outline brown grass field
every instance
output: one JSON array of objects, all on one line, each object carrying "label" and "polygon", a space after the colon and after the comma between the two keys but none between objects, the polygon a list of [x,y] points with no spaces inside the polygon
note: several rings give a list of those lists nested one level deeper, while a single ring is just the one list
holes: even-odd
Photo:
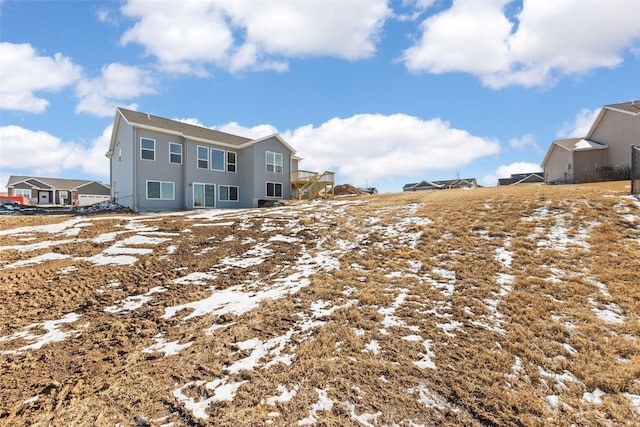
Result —
[{"label": "brown grass field", "polygon": [[628,181],[588,185],[511,187],[351,197],[309,202],[288,202],[283,207],[249,210],[211,210],[139,215],[132,214],[0,216],[0,426],[298,426],[597,426],[640,425],[640,202],[629,195]]}]

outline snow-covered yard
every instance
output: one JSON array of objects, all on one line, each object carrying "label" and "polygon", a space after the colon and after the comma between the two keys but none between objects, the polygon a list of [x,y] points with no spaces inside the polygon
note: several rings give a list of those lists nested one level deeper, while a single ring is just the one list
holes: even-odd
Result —
[{"label": "snow-covered yard", "polygon": [[597,187],[497,189],[351,198],[311,202],[258,210],[213,210],[134,215],[0,217],[0,291],[6,301],[0,309],[1,421],[11,425],[32,423],[117,425],[364,425],[610,425],[640,422],[640,202],[604,185]]}]

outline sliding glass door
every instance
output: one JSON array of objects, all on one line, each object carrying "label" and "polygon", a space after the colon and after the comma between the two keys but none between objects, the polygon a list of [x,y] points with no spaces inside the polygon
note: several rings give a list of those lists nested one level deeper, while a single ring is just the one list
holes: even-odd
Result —
[{"label": "sliding glass door", "polygon": [[215,208],[215,184],[193,183],[193,208]]}]

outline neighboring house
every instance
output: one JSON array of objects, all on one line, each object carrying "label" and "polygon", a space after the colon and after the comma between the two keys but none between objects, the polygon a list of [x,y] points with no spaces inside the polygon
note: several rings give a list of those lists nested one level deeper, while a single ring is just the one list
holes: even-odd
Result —
[{"label": "neighboring house", "polygon": [[290,199],[292,195],[291,174],[298,169],[299,158],[295,156],[295,150],[277,134],[258,139],[251,139],[181,122],[117,107],[109,150],[106,155],[110,159],[111,179],[111,193],[115,202],[136,211],[171,210],[199,208],[243,208],[267,205],[281,199]]},{"label": "neighboring house", "polygon": [[510,178],[498,178],[498,186],[513,185],[529,184],[538,183],[544,183],[544,179],[543,172],[534,172],[530,173],[526,173],[512,174]]},{"label": "neighboring house", "polygon": [[95,203],[110,200],[110,188],[100,182],[92,180],[86,180],[38,177],[22,176],[10,176],[7,184],[8,196],[21,196],[27,198],[30,204],[45,205],[61,205],[84,206],[90,205]]},{"label": "neighboring house", "polygon": [[471,178],[467,179],[442,180],[438,181],[422,181],[418,183],[408,183],[403,186],[403,192],[412,191],[440,190],[460,188],[469,189],[478,187],[477,182],[475,178]]},{"label": "neighboring house", "polygon": [[545,183],[580,183],[597,181],[617,176],[623,178],[631,163],[631,151],[630,146],[640,144],[640,101],[632,101],[623,103],[607,105],[603,107],[585,137],[553,141],[542,163]]}]

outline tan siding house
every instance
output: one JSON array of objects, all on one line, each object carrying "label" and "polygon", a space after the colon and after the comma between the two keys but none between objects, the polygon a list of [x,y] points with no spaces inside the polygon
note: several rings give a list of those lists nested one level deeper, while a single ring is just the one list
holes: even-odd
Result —
[{"label": "tan siding house", "polygon": [[631,101],[623,103],[604,106],[587,134],[584,138],[560,140],[553,141],[542,163],[546,183],[576,183],[591,182],[601,180],[603,168],[622,171],[630,167],[631,159],[631,153],[630,146],[640,144],[640,101]]}]

